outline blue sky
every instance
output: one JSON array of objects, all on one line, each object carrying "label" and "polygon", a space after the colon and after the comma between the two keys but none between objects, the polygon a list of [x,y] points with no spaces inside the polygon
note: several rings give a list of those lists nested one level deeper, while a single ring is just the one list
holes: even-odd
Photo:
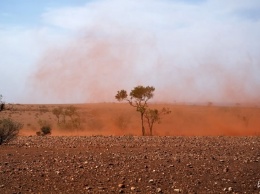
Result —
[{"label": "blue sky", "polygon": [[63,103],[113,101],[114,92],[122,88],[130,89],[139,84],[156,86],[156,99],[160,101],[217,102],[229,103],[244,102],[260,102],[260,2],[256,0],[245,1],[241,0],[188,0],[184,1],[178,0],[124,0],[59,0],[34,1],[30,0],[0,0],[0,92],[7,102],[32,103]]},{"label": "blue sky", "polygon": [[41,24],[41,14],[45,12],[49,9],[53,9],[62,7],[67,6],[80,6],[84,5],[88,1],[84,0],[74,0],[76,1],[68,0],[62,0],[58,1],[48,0],[41,1],[25,0],[1,0],[0,13],[1,11],[1,21],[0,19],[1,24],[8,26],[12,25],[31,26],[37,26]]}]

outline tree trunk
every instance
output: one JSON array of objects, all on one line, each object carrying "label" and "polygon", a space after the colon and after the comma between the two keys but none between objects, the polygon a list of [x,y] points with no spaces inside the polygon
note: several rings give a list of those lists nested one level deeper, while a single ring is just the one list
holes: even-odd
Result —
[{"label": "tree trunk", "polygon": [[150,136],[153,136],[152,130],[153,128],[153,123],[151,123],[150,128]]},{"label": "tree trunk", "polygon": [[141,113],[141,117],[142,129],[142,136],[145,136],[145,131],[144,124],[144,120],[143,116],[144,118],[144,113]]},{"label": "tree trunk", "polygon": [[66,123],[66,116],[67,115],[63,114],[63,123]]}]

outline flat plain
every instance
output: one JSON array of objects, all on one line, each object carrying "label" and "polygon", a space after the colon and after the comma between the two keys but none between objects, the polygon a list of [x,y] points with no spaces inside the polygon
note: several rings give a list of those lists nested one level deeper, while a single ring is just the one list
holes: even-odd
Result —
[{"label": "flat plain", "polygon": [[[260,109],[256,107],[244,107],[236,106],[232,107],[216,106],[153,104],[155,108],[169,107],[172,113],[164,116],[160,124],[154,124],[154,136],[141,136],[140,119],[138,113],[127,104],[105,103],[94,104],[74,105],[77,109],[81,119],[81,125],[78,129],[62,128],[57,124],[57,119],[52,112],[53,108],[60,106],[66,107],[69,105],[15,105],[0,113],[0,118],[10,118],[24,124],[18,138],[11,142],[0,146],[0,193],[149,193],[260,193],[259,183],[260,179],[260,139],[259,135],[260,127]],[[36,132],[40,129],[39,120],[45,120],[51,123],[53,130],[50,136],[36,136]]]}]

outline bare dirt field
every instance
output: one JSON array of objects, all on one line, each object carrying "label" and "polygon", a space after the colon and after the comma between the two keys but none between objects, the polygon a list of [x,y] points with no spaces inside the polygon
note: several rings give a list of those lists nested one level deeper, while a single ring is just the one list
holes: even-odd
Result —
[{"label": "bare dirt field", "polygon": [[[160,124],[155,124],[153,137],[141,137],[140,116],[135,110],[127,104],[111,103],[101,103],[97,104],[88,104],[74,105],[80,118],[80,126],[76,129],[70,127],[70,118],[66,116],[64,125],[57,124],[57,117],[51,112],[54,108],[65,107],[69,105],[27,105],[21,104],[7,105],[7,110],[0,112],[0,119],[7,118],[23,123],[23,127],[17,139],[9,143],[0,146],[0,193],[208,193],[260,193],[260,108],[256,107],[224,106],[213,106],[154,104],[152,106],[159,109],[166,106],[171,110],[171,114],[164,116]],[[40,130],[40,121],[46,121],[52,125],[52,136],[36,136],[36,132]]]},{"label": "bare dirt field", "polygon": [[28,136],[30,137],[20,137],[11,143],[0,146],[0,193],[251,193],[260,193],[258,185],[260,178],[260,137],[159,137],[117,136],[51,137]]}]

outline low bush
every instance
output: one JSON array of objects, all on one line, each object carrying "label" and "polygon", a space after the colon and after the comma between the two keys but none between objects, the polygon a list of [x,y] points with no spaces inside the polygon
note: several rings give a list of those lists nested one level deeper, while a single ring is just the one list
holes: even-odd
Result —
[{"label": "low bush", "polygon": [[46,125],[41,127],[41,131],[43,135],[50,135],[51,133],[51,126],[50,125]]},{"label": "low bush", "polygon": [[49,124],[50,123],[44,120],[39,120],[38,122],[41,128],[41,130],[37,132],[36,131],[36,135],[41,136],[50,135],[51,133],[51,129],[52,131],[51,125]]},{"label": "low bush", "polygon": [[23,125],[21,123],[15,122],[10,119],[2,119],[4,120],[0,120],[0,145],[4,143],[8,143],[9,142],[17,137],[19,132]]}]

